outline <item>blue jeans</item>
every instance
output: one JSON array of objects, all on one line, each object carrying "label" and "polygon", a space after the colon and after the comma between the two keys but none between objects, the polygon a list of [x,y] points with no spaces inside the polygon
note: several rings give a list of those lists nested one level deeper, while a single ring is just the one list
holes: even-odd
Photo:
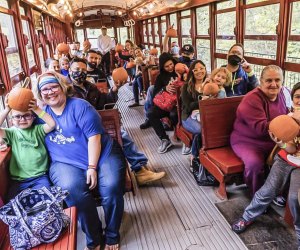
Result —
[{"label": "blue jeans", "polygon": [[275,156],[275,161],[266,180],[264,184],[255,194],[250,204],[248,205],[243,214],[243,218],[248,221],[252,221],[264,212],[271,203],[276,196],[280,195],[287,185],[289,184],[289,190],[288,201],[290,210],[293,217],[293,221],[298,241],[298,245],[300,246],[300,207],[298,201],[298,191],[300,188],[300,168],[291,166],[286,162],[279,157]]},{"label": "blue jeans", "polygon": [[193,119],[189,116],[186,120],[182,120],[182,124],[184,128],[193,134],[192,149],[192,155],[195,157],[199,157],[199,151],[202,146],[201,129],[201,125],[198,121]]},{"label": "blue jeans", "polygon": [[26,179],[21,181],[13,180],[10,182],[10,186],[8,192],[7,198],[10,199],[14,198],[14,197],[22,191],[28,188],[35,189],[39,189],[45,186],[45,187],[49,187],[52,186],[52,185],[47,174],[43,174],[43,175]]},{"label": "blue jeans", "polygon": [[200,122],[196,121],[198,120],[193,119],[189,116],[186,120],[182,120],[182,124],[184,128],[193,134],[200,134],[201,132],[201,126]]},{"label": "blue jeans", "polygon": [[135,144],[132,140],[127,132],[122,127],[121,130],[121,134],[123,146],[123,151],[127,160],[131,166],[132,171],[138,172],[141,168],[142,167],[147,164],[148,160],[146,156],[143,153],[139,152]]},{"label": "blue jeans", "polygon": [[[86,171],[75,166],[59,162],[52,162],[50,169],[50,178],[53,183],[69,191],[69,195],[65,200],[68,206],[76,206],[78,210],[78,218],[83,231],[86,235],[87,247],[94,247],[100,244],[100,240],[102,236],[102,225],[97,212],[96,203],[86,183]],[[111,245],[119,243],[120,238],[119,231],[120,226],[124,209],[124,202],[123,198],[125,181],[125,176],[126,164],[123,152],[120,146],[115,141],[109,155],[100,167],[98,171],[98,183],[97,188],[99,192],[102,205],[104,210],[106,226],[105,233],[105,243]]]},{"label": "blue jeans", "polygon": [[150,110],[153,105],[153,97],[154,85],[153,85],[149,86],[149,87],[147,91],[147,94],[145,102],[144,107],[146,118],[148,118],[148,115]]}]

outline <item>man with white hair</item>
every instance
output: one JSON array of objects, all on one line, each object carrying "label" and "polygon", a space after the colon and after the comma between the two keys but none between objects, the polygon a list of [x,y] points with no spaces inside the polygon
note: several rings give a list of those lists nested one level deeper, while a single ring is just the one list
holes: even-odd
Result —
[{"label": "man with white hair", "polygon": [[98,38],[98,49],[101,53],[103,57],[102,58],[102,63],[103,67],[105,70],[106,75],[109,75],[110,73],[110,50],[112,47],[112,41],[111,37],[107,35],[107,28],[104,26],[101,27],[102,34]]}]

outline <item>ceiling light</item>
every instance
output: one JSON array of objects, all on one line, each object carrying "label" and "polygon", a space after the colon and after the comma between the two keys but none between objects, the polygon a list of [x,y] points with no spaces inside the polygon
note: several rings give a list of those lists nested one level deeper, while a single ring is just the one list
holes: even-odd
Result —
[{"label": "ceiling light", "polygon": [[121,12],[120,10],[116,13],[121,16],[122,14],[122,10]]},{"label": "ceiling light", "polygon": [[64,5],[63,9],[64,7],[64,10],[66,10],[68,9],[67,5]]},{"label": "ceiling light", "polygon": [[83,14],[81,11],[79,14],[80,18]]},{"label": "ceiling light", "polygon": [[133,11],[133,15],[137,15],[137,12],[135,11]]},{"label": "ceiling light", "polygon": [[144,9],[142,8],[138,11],[141,13],[145,12],[144,11]]}]

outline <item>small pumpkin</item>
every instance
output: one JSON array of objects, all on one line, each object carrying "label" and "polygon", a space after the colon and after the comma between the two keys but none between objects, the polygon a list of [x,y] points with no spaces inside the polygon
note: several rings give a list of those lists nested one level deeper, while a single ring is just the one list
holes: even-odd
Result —
[{"label": "small pumpkin", "polygon": [[127,70],[128,69],[133,68],[137,65],[132,61],[129,61],[126,65]]},{"label": "small pumpkin", "polygon": [[157,56],[158,54],[158,50],[156,48],[152,48],[149,52],[150,55]]},{"label": "small pumpkin", "polygon": [[218,94],[219,90],[219,88],[217,84],[215,83],[210,82],[210,83],[205,84],[205,86],[203,88],[203,95],[210,96],[216,96]]},{"label": "small pumpkin", "polygon": [[115,51],[120,53],[121,52],[122,52],[124,48],[123,49],[123,44],[122,46],[119,42],[115,47]]},{"label": "small pumpkin", "polygon": [[174,29],[174,25],[173,25],[167,30],[166,34],[167,36],[172,38],[177,37],[177,31],[178,30]]},{"label": "small pumpkin", "polygon": [[124,83],[126,82],[128,78],[128,74],[126,70],[122,67],[121,67],[114,69],[112,73],[112,77],[114,82],[117,83],[118,81],[123,84]]},{"label": "small pumpkin", "polygon": [[32,100],[34,96],[31,90],[26,88],[18,87],[14,87],[10,92],[8,96],[8,104],[11,109],[17,110],[23,112],[29,111],[28,110],[30,101]]},{"label": "small pumpkin", "polygon": [[69,45],[64,43],[59,43],[56,48],[57,52],[60,54],[68,54],[70,49]]},{"label": "small pumpkin", "polygon": [[91,44],[89,40],[85,40],[83,43],[84,50],[89,50],[91,48]]},{"label": "small pumpkin", "polygon": [[182,63],[177,63],[175,66],[175,71],[182,75],[183,74],[187,72],[187,70],[188,70],[186,65]]},{"label": "small pumpkin", "polygon": [[287,142],[292,140],[298,135],[299,131],[300,128],[298,123],[290,116],[286,115],[280,115],[275,118],[271,121],[269,125],[269,129],[278,139],[284,141],[282,142]]}]

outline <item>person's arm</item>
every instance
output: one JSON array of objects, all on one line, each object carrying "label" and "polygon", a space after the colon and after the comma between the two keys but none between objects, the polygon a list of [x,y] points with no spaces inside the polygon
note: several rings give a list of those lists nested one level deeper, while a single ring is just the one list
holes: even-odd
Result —
[{"label": "person's arm", "polygon": [[104,55],[103,52],[104,52],[102,48],[101,38],[99,35],[97,42],[98,49],[102,55]]},{"label": "person's arm", "polygon": [[124,60],[126,61],[130,61],[130,59],[134,59],[135,58],[131,55],[124,55],[121,53],[119,53],[119,57]]},{"label": "person's arm", "polygon": [[169,38],[166,33],[163,41],[163,48],[162,52],[168,52],[169,50],[168,44],[169,40]]},{"label": "person's arm", "polygon": [[[2,125],[8,115],[10,111],[11,110],[9,106],[7,105],[4,110],[0,113],[0,124]],[[0,128],[0,139],[5,138],[6,134],[4,129]]]},{"label": "person's arm", "polygon": [[50,132],[55,128],[56,124],[53,118],[47,113],[43,110],[37,106],[37,102],[36,99],[33,98],[30,102],[29,106],[29,110],[31,110],[41,119],[46,123],[43,126],[44,131],[46,134]]},{"label": "person's arm", "polygon": [[194,101],[190,94],[189,94],[187,90],[187,86],[185,85],[182,90],[181,95],[182,100],[182,104],[184,107],[185,112],[189,115],[191,114],[193,110],[199,109],[198,99],[197,101]]},{"label": "person's arm", "polygon": [[247,126],[249,129],[249,134],[254,134],[258,136],[266,136],[268,133],[269,124],[270,122],[265,114],[269,111],[265,110],[264,100],[258,95],[251,95],[250,97],[248,96],[244,97],[244,99],[241,103],[239,108],[238,111],[243,120],[243,122],[248,125]]},{"label": "person's arm", "polygon": [[90,190],[96,187],[97,183],[97,167],[101,151],[101,135],[99,134],[95,135],[94,135],[88,138],[88,166],[86,183],[90,186],[89,187]]}]

